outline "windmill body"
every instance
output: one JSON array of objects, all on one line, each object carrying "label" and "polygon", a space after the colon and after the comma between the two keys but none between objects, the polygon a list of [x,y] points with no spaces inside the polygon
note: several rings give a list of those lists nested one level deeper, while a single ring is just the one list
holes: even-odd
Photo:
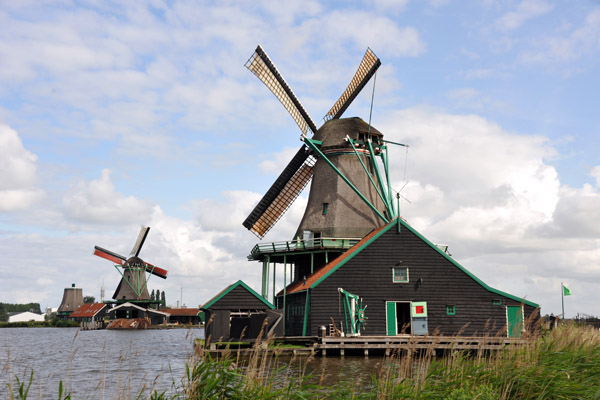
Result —
[{"label": "windmill body", "polygon": [[[384,222],[353,190],[324,159],[318,159],[315,165],[306,209],[295,236],[303,238],[305,232],[311,232],[313,237],[346,238],[361,238],[372,230],[381,226]],[[363,165],[371,166],[369,149],[357,148],[358,157],[346,139],[348,137],[357,141],[363,141],[368,134],[378,144],[383,135],[372,127],[369,132],[369,125],[359,118],[348,118],[346,119],[334,119],[327,122],[318,130],[313,139],[322,142],[321,149],[337,169],[352,182],[355,187],[383,214],[387,211],[371,181],[376,182],[375,171],[369,166],[365,172]]]}]

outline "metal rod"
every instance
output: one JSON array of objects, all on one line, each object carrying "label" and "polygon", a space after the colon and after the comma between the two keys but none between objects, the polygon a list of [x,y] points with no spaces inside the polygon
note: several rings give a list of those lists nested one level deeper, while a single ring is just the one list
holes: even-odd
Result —
[{"label": "metal rod", "polygon": [[[366,166],[360,157],[354,145],[354,141],[350,138],[347,135],[347,139],[351,144],[351,146],[355,154],[359,160],[365,172],[382,201],[385,203],[386,201],[383,196],[377,185],[374,181]],[[374,157],[373,153],[370,158]]]},{"label": "metal rod", "polygon": [[[375,154],[370,137],[369,137],[367,141],[368,146],[370,151],[373,156],[370,158],[371,162],[376,174],[377,180],[381,188],[383,188],[384,187],[382,178],[378,167],[377,162],[375,155]],[[384,200],[384,204],[388,213],[388,214],[391,218],[390,206],[389,201]]]},{"label": "metal rod", "polygon": [[312,141],[312,140],[306,137],[303,137],[302,140],[314,151],[331,166],[334,170],[351,188],[385,223],[389,222],[374,205],[369,202],[368,200],[343,174],[320,150]]}]

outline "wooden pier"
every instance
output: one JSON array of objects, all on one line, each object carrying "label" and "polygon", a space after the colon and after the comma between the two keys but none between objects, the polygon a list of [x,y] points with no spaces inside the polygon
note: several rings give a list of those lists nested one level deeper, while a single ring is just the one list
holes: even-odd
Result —
[{"label": "wooden pier", "polygon": [[[420,336],[400,335],[398,336],[373,336],[339,337],[328,336],[323,338],[313,337],[288,337],[276,340],[284,346],[268,346],[266,342],[260,344],[261,353],[283,355],[318,355],[323,357],[334,356],[344,357],[348,355],[369,357],[370,355],[375,356],[405,355],[425,351],[441,354],[451,351],[468,351],[483,352],[500,350],[508,346],[521,345],[527,343],[527,339],[500,337],[471,337],[449,336]],[[225,353],[250,354],[255,350],[252,342],[246,342],[247,346],[233,345],[228,346],[226,342],[212,343],[204,350],[216,355]]]},{"label": "wooden pier", "polygon": [[324,357],[330,355],[344,356],[348,354],[369,356],[374,354],[387,356],[397,353],[410,353],[423,350],[439,352],[445,352],[454,350],[485,351],[499,350],[509,345],[521,345],[526,343],[526,339],[499,337],[471,337],[449,336],[419,336],[402,335],[398,336],[368,336],[346,337],[329,337],[321,338],[315,345],[315,351]]}]

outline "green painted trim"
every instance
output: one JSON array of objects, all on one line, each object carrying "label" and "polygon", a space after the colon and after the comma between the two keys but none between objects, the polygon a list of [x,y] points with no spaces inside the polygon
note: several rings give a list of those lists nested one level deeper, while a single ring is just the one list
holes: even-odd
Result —
[{"label": "green painted trim", "polygon": [[434,244],[405,222],[401,218],[397,218],[398,221],[392,221],[377,234],[370,239],[349,255],[337,265],[329,271],[322,277],[310,286],[310,289],[313,289],[364,249],[398,223],[398,227],[403,226],[408,229],[432,248],[436,250],[441,255],[487,290],[490,292],[539,309],[539,304],[532,302],[493,288],[487,285],[455,260],[440,249]]},{"label": "green painted trim", "polygon": [[306,297],[304,314],[303,329],[302,336],[306,336],[307,327],[308,323],[308,313],[310,302],[310,291],[306,289]]},{"label": "green painted trim", "polygon": [[[383,180],[377,164],[377,157],[375,154],[371,138],[367,142],[370,153],[371,154],[370,161],[375,171],[376,177],[379,184],[380,188],[384,188]],[[389,199],[382,199],[386,208],[389,217],[393,219],[393,212],[389,211],[391,207],[389,203]]]},{"label": "green painted trim", "polygon": [[389,172],[389,159],[387,151],[387,147],[385,147],[385,155],[382,151],[381,156],[384,165],[384,169],[386,176],[388,192],[387,195],[391,207],[392,215],[390,215],[390,218],[394,219],[397,215],[394,205],[394,198],[393,194],[390,180],[391,178]]},{"label": "green painted trim", "polygon": [[271,303],[266,300],[250,287],[240,280],[237,281],[237,282],[231,285],[225,290],[217,297],[212,300],[208,303],[201,307],[201,309],[207,309],[220,300],[234,289],[239,286],[241,286],[248,291],[258,299],[260,300],[271,309],[276,309]]},{"label": "green painted trim", "polygon": [[446,305],[446,315],[451,316],[457,315],[456,314],[456,306],[454,305]]},{"label": "green painted trim", "polygon": [[310,286],[310,289],[312,289],[319,285],[320,283],[329,277],[329,276],[340,268],[347,262],[378,238],[384,233],[388,231],[390,227],[394,225],[393,223],[389,223],[387,226],[357,249],[333,268],[322,276],[322,277]]},{"label": "green painted trim", "polygon": [[[386,204],[386,201],[384,197],[374,181],[366,166],[360,157],[360,156],[356,150],[354,143],[355,143],[351,138],[347,137],[347,140],[350,142],[352,150],[360,162],[362,166],[365,173],[369,179],[383,203]],[[371,154],[370,158],[375,157],[373,156],[375,155]]]}]

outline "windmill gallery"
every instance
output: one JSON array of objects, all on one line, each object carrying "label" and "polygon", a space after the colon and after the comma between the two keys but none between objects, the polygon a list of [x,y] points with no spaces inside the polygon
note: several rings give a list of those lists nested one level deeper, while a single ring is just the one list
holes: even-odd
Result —
[{"label": "windmill gallery", "polygon": [[[256,291],[242,281],[232,283],[201,307],[205,314],[207,344],[257,339],[266,334],[287,338],[369,337],[390,339],[431,335],[481,337],[487,336],[520,337],[529,327],[526,321],[535,319],[539,312],[538,304],[489,287],[451,257],[446,247],[433,244],[400,216],[390,181],[388,147],[402,144],[386,141],[381,132],[360,118],[342,118],[343,113],[376,73],[382,62],[368,49],[349,85],[325,116],[323,125],[318,128],[263,49],[258,46],[246,65],[280,101],[300,128],[303,144],[242,224],[262,240],[311,181],[307,205],[294,237],[271,243],[259,242],[247,258],[262,265],[261,287]],[[152,301],[148,295],[146,273],[166,279],[167,271],[140,260],[139,255],[149,229],[143,227],[129,258],[96,246],[94,254],[113,262],[123,277],[114,294],[115,314],[124,318],[123,310],[156,321],[161,320],[159,315],[153,316]],[[283,288],[276,290],[277,276],[283,279]]]}]

